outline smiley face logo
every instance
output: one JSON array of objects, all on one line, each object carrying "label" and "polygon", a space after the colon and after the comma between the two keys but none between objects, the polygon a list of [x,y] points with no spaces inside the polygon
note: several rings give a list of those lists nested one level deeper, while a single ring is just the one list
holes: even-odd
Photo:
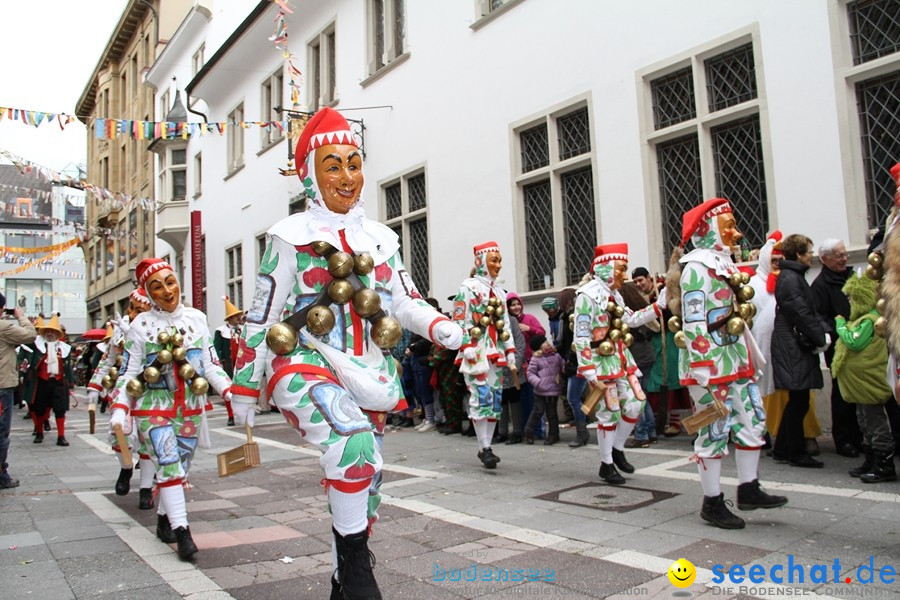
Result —
[{"label": "smiley face logo", "polygon": [[682,558],[672,563],[667,572],[668,577],[673,586],[680,588],[685,588],[691,585],[694,581],[696,577],[696,569],[692,563]]}]

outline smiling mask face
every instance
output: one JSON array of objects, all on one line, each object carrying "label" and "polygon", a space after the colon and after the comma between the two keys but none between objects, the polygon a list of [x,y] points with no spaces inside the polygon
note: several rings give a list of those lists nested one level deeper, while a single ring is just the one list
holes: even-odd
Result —
[{"label": "smiling mask face", "polygon": [[162,310],[166,312],[173,312],[177,307],[180,302],[180,286],[174,273],[171,269],[164,268],[157,271],[150,275],[145,284],[145,289],[148,295],[155,304]]},{"label": "smiling mask face", "polygon": [[315,150],[314,161],[315,174],[322,200],[330,211],[341,214],[345,214],[357,204],[364,184],[362,168],[362,157],[359,149],[349,144],[321,146]]}]

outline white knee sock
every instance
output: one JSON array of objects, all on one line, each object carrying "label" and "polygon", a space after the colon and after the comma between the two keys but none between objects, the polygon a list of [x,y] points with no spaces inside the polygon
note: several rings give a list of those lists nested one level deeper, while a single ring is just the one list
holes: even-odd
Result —
[{"label": "white knee sock", "polygon": [[625,442],[635,427],[636,423],[628,422],[623,419],[620,419],[616,427],[613,445],[613,448],[623,451]]},{"label": "white knee sock", "polygon": [[721,459],[703,458],[698,465],[698,470],[704,495],[710,497],[718,496],[721,492],[720,483]]},{"label": "white knee sock", "polygon": [[160,514],[167,514],[172,529],[188,526],[184,490],[181,485],[174,485],[160,488],[159,493]]},{"label": "white knee sock", "polygon": [[758,467],[760,455],[760,450],[756,449],[752,450],[747,450],[735,449],[735,458],[737,469],[739,483],[746,483],[754,481],[758,478]]},{"label": "white knee sock", "polygon": [[331,485],[328,489],[328,496],[334,528],[340,535],[344,536],[357,533],[366,530],[368,523],[367,516],[369,492],[368,487],[358,492],[349,493],[340,491]]},{"label": "white knee sock", "polygon": [[601,462],[608,464],[612,464],[612,449],[613,449],[616,436],[616,432],[613,430],[603,430],[601,426],[598,423],[597,433],[599,450],[600,448]]},{"label": "white knee sock", "polygon": [[140,488],[145,489],[152,488],[155,472],[155,468],[151,460],[143,458],[139,460],[140,469]]},{"label": "white knee sock", "polygon": [[496,425],[496,421],[490,421],[487,419],[477,419],[473,421],[475,428],[476,434],[480,449],[485,449],[491,447],[491,442]]}]

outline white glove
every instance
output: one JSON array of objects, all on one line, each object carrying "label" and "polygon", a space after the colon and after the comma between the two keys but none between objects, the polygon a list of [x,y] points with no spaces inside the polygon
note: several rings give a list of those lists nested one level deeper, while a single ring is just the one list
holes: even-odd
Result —
[{"label": "white glove", "polygon": [[699,367],[692,369],[691,373],[699,386],[702,387],[708,387],[711,374],[710,367],[705,366],[703,367]]},{"label": "white glove", "polygon": [[92,389],[88,389],[88,398],[89,404],[97,404],[99,400],[99,391]]},{"label": "white glove", "polygon": [[448,320],[438,323],[435,327],[433,331],[436,343],[446,348],[453,350],[458,349],[462,343],[463,333],[460,326]]},{"label": "white glove", "polygon": [[131,426],[131,422],[125,410],[123,409],[116,409],[112,411],[110,419],[110,429],[113,430],[116,424],[120,425],[123,431],[126,435],[130,433]]},{"label": "white glove", "polygon": [[130,319],[127,315],[123,316],[116,312],[115,311],[113,321],[116,327],[121,331],[123,336],[129,332],[130,326]]},{"label": "white glove", "polygon": [[597,385],[598,381],[595,369],[591,369],[582,373],[582,377],[591,385]]},{"label": "white glove", "polygon": [[825,333],[825,339],[826,337],[825,345],[814,350],[814,354],[821,354],[825,352],[829,348],[831,344],[831,338],[830,333]]},{"label": "white glove", "polygon": [[470,362],[474,362],[477,357],[477,353],[474,347],[468,347],[463,350],[463,356],[466,360]]},{"label": "white glove", "polygon": [[254,427],[255,409],[254,411],[255,403],[248,403],[242,400],[244,399],[253,400],[244,396],[232,396],[232,409],[235,419],[235,424],[239,426],[247,425]]},{"label": "white glove", "polygon": [[661,310],[665,310],[667,307],[667,297],[666,288],[662,288],[659,292],[656,304]]}]

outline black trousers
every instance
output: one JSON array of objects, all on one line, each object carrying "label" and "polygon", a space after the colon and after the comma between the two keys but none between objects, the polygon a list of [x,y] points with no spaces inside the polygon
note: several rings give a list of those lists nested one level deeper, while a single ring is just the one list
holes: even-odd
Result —
[{"label": "black trousers", "polygon": [[775,442],[773,453],[775,457],[791,460],[800,459],[807,455],[803,426],[803,422],[809,407],[809,400],[810,394],[809,390],[789,390],[789,400],[785,408]]},{"label": "black trousers", "polygon": [[35,396],[32,411],[39,415],[43,415],[48,409],[52,408],[56,418],[63,418],[69,407],[69,397],[67,384],[64,379],[56,380],[51,379],[45,380],[38,378]]},{"label": "black trousers", "polygon": [[846,402],[843,398],[837,380],[833,379],[832,384],[831,403],[832,433],[836,449],[848,444],[860,448],[862,441],[862,434],[859,428],[856,413],[856,405]]}]

